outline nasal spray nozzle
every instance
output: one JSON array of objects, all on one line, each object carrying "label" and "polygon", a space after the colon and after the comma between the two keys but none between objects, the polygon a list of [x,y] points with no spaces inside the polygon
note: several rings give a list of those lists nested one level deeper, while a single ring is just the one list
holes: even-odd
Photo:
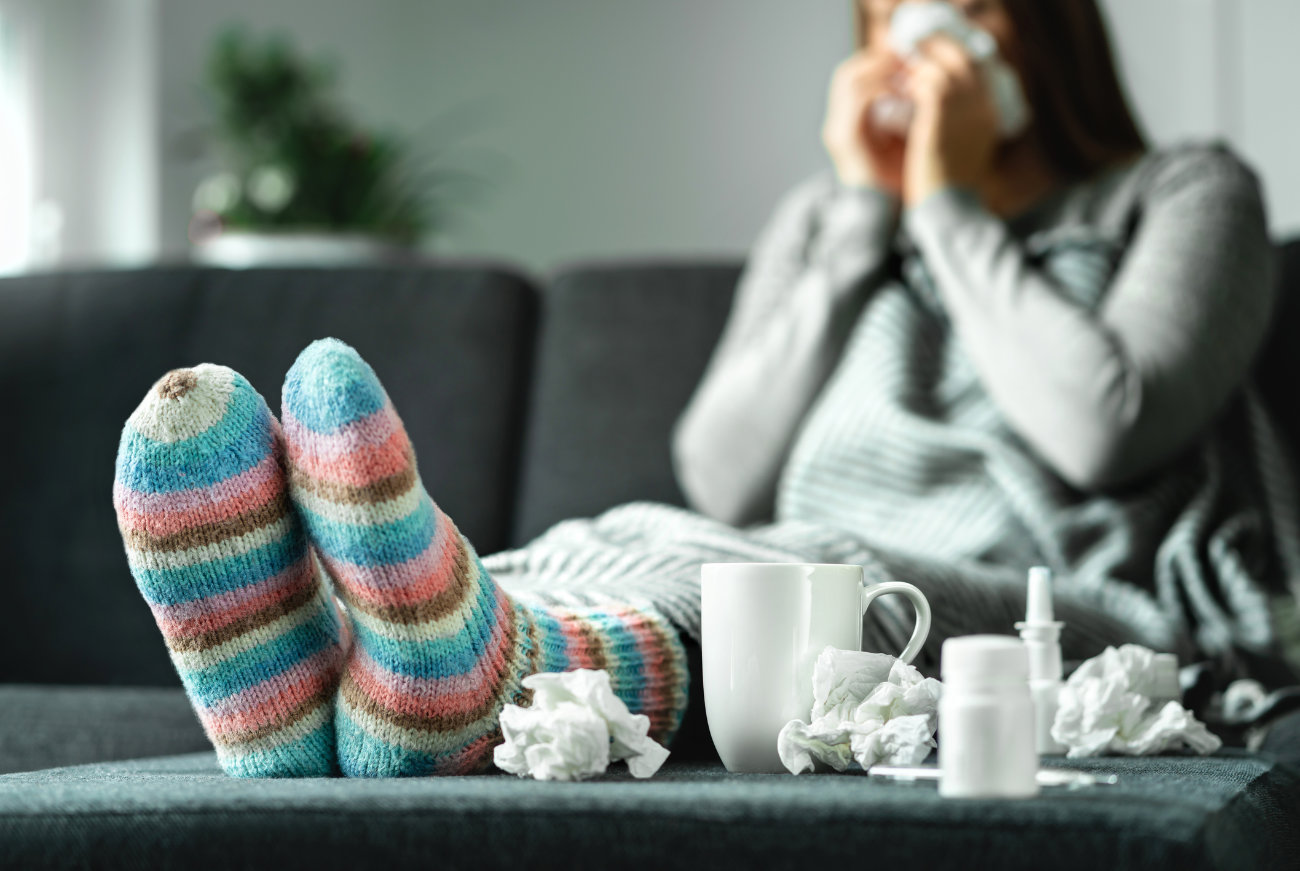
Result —
[{"label": "nasal spray nozzle", "polygon": [[1028,673],[1030,689],[1034,702],[1036,721],[1036,745],[1039,754],[1062,754],[1067,749],[1050,735],[1059,702],[1059,696],[1063,674],[1060,633],[1064,623],[1054,619],[1051,573],[1047,567],[1038,566],[1030,569],[1028,576],[1027,604],[1025,620],[1015,624],[1027,649],[1029,665]]}]

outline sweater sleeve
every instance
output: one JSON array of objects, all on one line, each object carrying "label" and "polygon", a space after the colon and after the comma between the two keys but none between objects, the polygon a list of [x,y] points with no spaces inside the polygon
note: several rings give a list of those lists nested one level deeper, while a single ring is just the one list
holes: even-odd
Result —
[{"label": "sweater sleeve", "polygon": [[1274,255],[1258,183],[1253,174],[1221,146],[1182,149],[1158,160],[1152,169],[1136,228],[1101,305],[1093,312],[1073,303],[1046,275],[1029,264],[1017,240],[968,190],[944,188],[907,211],[904,224],[933,273],[957,333],[986,387],[1010,425],[1064,480],[1080,490],[1103,491],[1129,483],[1174,458],[1200,436],[1244,380],[1263,340],[1274,297]]},{"label": "sweater sleeve", "polygon": [[853,323],[887,263],[899,209],[897,199],[879,189],[843,186],[831,172],[822,173],[793,188],[781,201],[759,235],[739,279],[730,315],[701,381],[672,432],[674,470],[690,505],[705,515],[739,526],[767,519],[773,510],[777,480],[796,430],[838,360]]}]

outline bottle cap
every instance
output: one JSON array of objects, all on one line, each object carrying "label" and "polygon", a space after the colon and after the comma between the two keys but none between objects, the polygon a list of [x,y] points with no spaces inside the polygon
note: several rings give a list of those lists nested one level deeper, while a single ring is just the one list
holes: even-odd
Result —
[{"label": "bottle cap", "polygon": [[1025,619],[1025,623],[1049,623],[1054,621],[1054,613],[1051,582],[1052,576],[1049,568],[1041,566],[1037,566],[1030,569],[1028,575],[1027,603]]},{"label": "bottle cap", "polygon": [[943,642],[941,657],[941,671],[944,682],[981,683],[1026,682],[1028,678],[1028,657],[1025,645],[1018,639],[1009,636],[993,635],[972,635],[949,638]]}]

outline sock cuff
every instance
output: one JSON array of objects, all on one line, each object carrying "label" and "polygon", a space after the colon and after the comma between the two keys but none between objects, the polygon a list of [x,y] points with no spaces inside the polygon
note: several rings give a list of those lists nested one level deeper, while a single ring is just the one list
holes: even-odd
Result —
[{"label": "sock cuff", "polygon": [[616,603],[578,607],[544,606],[516,601],[516,607],[534,627],[530,635],[536,639],[536,671],[561,672],[583,668],[607,670],[614,693],[625,702],[632,713],[646,714],[651,720],[650,735],[666,745],[680,726],[688,700],[690,676],[684,644],[670,621],[652,607],[644,604]]}]

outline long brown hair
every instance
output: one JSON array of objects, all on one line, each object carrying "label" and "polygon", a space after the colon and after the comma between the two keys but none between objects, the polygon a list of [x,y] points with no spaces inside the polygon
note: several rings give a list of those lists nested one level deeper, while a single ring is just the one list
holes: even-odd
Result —
[{"label": "long brown hair", "polygon": [[[1105,23],[1096,0],[1000,0],[1015,29],[1019,50],[1023,86],[1033,114],[1036,131],[1047,158],[1065,178],[1080,179],[1146,151],[1147,146],[1120,81]],[[868,22],[861,0],[854,0],[856,45],[860,48],[866,45]]]}]

